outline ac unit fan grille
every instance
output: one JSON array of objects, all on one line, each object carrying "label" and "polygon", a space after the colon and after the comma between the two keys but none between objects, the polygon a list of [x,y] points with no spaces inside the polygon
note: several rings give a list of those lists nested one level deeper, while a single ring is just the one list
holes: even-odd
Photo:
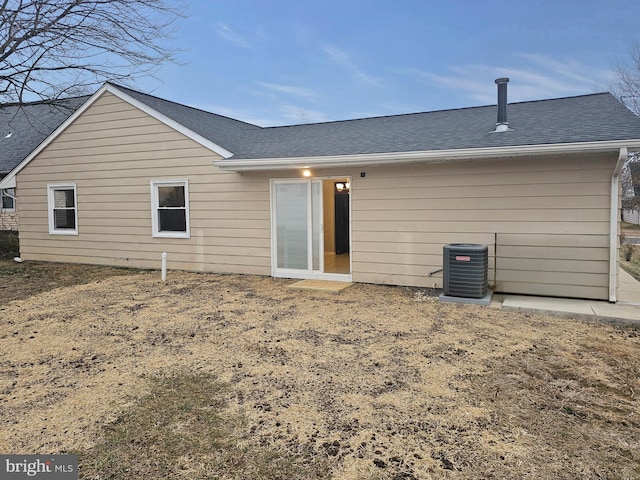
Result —
[{"label": "ac unit fan grille", "polygon": [[482,298],[488,293],[488,247],[484,245],[466,244],[450,244],[443,247],[443,293],[447,296],[470,298]]}]

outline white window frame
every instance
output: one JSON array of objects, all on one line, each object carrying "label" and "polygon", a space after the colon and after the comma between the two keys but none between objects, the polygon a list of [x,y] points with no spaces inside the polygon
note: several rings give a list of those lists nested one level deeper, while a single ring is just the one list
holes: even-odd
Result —
[{"label": "white window frame", "polygon": [[[152,228],[152,237],[157,238],[190,238],[190,216],[188,179],[168,179],[166,180],[151,180],[150,184],[151,192],[151,206]],[[184,232],[174,231],[160,231],[158,214],[159,204],[158,187],[168,187],[176,186],[184,188],[185,204],[185,223],[186,229]]]},{"label": "white window frame", "polygon": [[[78,235],[78,212],[77,191],[77,187],[76,183],[56,183],[56,184],[47,184],[48,211],[49,235]],[[54,207],[55,206],[54,193],[57,190],[68,190],[73,188],[74,196],[74,205],[75,225],[75,229],[63,229],[55,228]]]},{"label": "white window frame", "polygon": [[[15,212],[16,208],[16,204],[15,189],[13,188],[7,188],[5,189],[0,189],[0,211],[5,212],[12,213],[10,212]],[[13,208],[3,208],[3,198],[6,197],[12,198],[13,202]],[[8,194],[9,190],[14,190],[14,194],[13,195],[9,193]]]}]

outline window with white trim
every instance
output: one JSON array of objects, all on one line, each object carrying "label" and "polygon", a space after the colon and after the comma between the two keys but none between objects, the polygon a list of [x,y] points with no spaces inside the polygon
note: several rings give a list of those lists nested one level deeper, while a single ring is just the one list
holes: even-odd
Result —
[{"label": "window with white trim", "polygon": [[49,234],[72,235],[78,235],[76,183],[69,184],[50,184],[47,186],[48,190],[48,204]]},{"label": "window with white trim", "polygon": [[0,189],[0,209],[3,211],[15,211],[15,201],[16,203],[15,194],[15,188],[9,188],[7,189]]},{"label": "window with white trim", "polygon": [[152,236],[157,237],[180,238],[190,238],[188,180],[153,180],[151,184],[152,212]]}]

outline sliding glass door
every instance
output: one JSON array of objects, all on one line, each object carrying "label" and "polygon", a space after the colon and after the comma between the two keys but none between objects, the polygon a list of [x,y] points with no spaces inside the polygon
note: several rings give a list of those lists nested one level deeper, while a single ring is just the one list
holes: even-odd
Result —
[{"label": "sliding glass door", "polygon": [[322,273],[322,247],[322,180],[295,180],[273,180],[272,185],[272,210],[273,254],[274,276],[282,276],[294,278],[309,278],[316,273]]},{"label": "sliding glass door", "polygon": [[309,254],[308,249],[309,239],[308,224],[310,219],[309,210],[309,186],[307,182],[279,182],[274,185],[274,196],[276,233],[277,269],[286,269],[309,270]]}]

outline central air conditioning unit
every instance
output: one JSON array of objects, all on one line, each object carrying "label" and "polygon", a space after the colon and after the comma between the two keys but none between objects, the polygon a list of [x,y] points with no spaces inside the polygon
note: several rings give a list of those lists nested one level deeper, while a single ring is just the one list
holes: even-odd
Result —
[{"label": "central air conditioning unit", "polygon": [[492,294],[488,286],[488,249],[487,245],[469,244],[450,244],[443,247],[443,293],[440,297],[441,300],[462,303],[472,303],[486,305],[490,304]]}]

